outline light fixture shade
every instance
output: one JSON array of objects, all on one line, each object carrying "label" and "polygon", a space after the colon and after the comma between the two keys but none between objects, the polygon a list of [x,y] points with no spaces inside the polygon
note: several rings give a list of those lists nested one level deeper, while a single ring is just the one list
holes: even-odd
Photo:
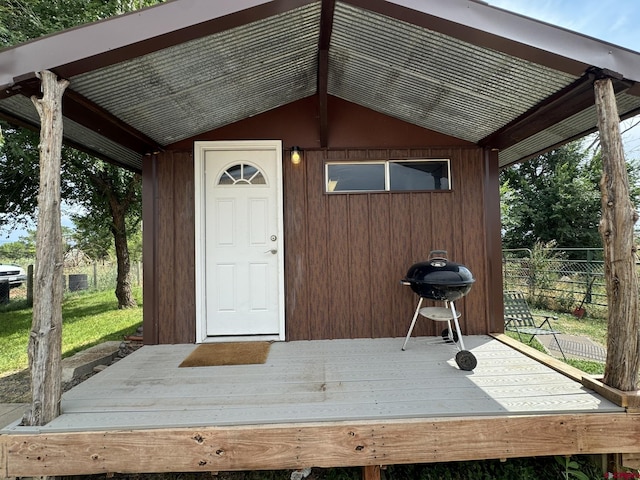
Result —
[{"label": "light fixture shade", "polygon": [[302,151],[299,146],[295,146],[291,148],[291,160],[292,164],[297,165],[301,163],[302,159]]}]

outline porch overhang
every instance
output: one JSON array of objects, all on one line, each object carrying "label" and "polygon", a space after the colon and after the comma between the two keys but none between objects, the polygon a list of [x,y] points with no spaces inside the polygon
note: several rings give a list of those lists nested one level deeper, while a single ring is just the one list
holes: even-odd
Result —
[{"label": "porch overhang", "polygon": [[139,171],[142,156],[165,149],[175,143],[307,97],[318,99],[317,140],[306,148],[331,148],[332,141],[328,124],[327,97],[331,95],[405,121],[498,151],[500,166],[518,162],[596,130],[597,123],[591,86],[595,72],[616,78],[618,108],[622,119],[640,113],[640,54],[471,0],[420,2],[409,0],[245,0],[223,4],[199,0],[176,0],[150,8],[38,39],[0,52],[0,116],[14,123],[36,127],[39,122],[27,97],[37,91],[34,74],[47,68],[72,82],[65,96],[66,139],[72,144],[95,155]]}]

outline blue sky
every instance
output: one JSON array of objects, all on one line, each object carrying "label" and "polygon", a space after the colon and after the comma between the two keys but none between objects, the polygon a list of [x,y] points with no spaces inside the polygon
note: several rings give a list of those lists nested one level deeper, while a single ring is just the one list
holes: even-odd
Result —
[{"label": "blue sky", "polygon": [[640,29],[637,25],[640,21],[640,1],[636,0],[487,0],[488,4],[511,11],[555,25],[599,39],[636,51],[640,52]]}]

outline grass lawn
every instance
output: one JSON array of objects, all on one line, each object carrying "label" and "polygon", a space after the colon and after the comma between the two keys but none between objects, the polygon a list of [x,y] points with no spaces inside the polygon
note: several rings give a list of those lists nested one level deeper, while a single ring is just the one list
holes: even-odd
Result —
[{"label": "grass lawn", "polygon": [[[580,319],[568,313],[563,313],[546,310],[532,309],[532,313],[537,321],[542,321],[541,317],[536,317],[537,315],[552,316],[556,316],[558,320],[551,320],[551,327],[565,334],[569,335],[584,336],[601,345],[606,348],[607,320],[603,318],[599,318],[585,317]],[[567,359],[566,362],[588,374],[597,375],[604,373],[604,363],[589,360]],[[541,351],[545,351],[544,347],[535,340],[531,346]],[[512,332],[504,332],[511,337],[518,340],[517,334]]]},{"label": "grass lawn", "polygon": [[597,318],[585,317],[580,319],[568,313],[548,312],[543,312],[547,315],[553,315],[559,318],[551,321],[552,326],[564,334],[584,336],[588,337],[595,342],[606,347],[607,321],[605,318]]},{"label": "grass lawn", "polygon": [[[141,288],[134,288],[133,293],[138,304],[137,308],[118,310],[114,291],[86,292],[65,295],[63,303],[63,311],[62,354],[66,357],[86,348],[110,340],[122,340],[124,335],[132,334],[142,322],[142,300]],[[28,367],[27,347],[32,318],[32,308],[16,309],[15,303],[0,308],[0,377]]]}]

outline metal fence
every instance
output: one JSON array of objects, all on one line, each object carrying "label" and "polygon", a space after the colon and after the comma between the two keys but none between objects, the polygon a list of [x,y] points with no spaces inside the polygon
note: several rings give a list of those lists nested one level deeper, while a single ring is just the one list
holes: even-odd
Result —
[{"label": "metal fence", "polygon": [[[88,263],[65,265],[63,271],[63,286],[65,293],[87,291],[92,291],[115,290],[117,279],[117,266],[115,262],[101,262],[96,261]],[[131,281],[132,285],[137,286],[142,285],[142,262],[131,262]],[[11,288],[9,292],[9,301],[27,299],[27,284],[26,282],[16,288]],[[18,263],[26,271],[32,271],[32,263],[28,261]],[[17,262],[9,262],[14,264]]]},{"label": "metal fence", "polygon": [[573,248],[569,249],[546,248],[530,250],[532,249],[504,249],[502,257],[504,290],[517,290],[525,292],[529,298],[543,306],[552,307],[561,311],[571,311],[576,308],[582,308],[586,306],[607,307],[607,300],[602,249]]}]

